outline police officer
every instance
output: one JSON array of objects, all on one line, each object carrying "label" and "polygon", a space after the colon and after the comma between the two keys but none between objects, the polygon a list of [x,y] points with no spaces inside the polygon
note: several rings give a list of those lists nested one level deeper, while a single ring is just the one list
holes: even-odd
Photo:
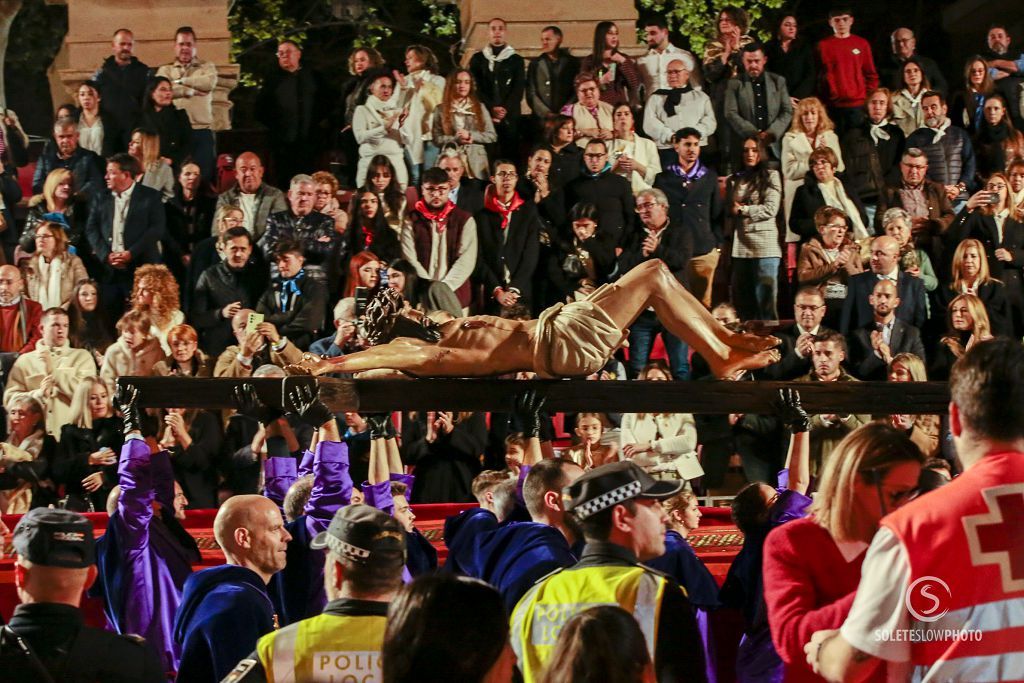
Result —
[{"label": "police officer", "polygon": [[9,625],[0,630],[0,677],[4,682],[61,683],[91,682],[160,683],[167,680],[158,660],[138,638],[118,635],[86,626],[79,607],[83,591],[96,577],[93,525],[82,515],[64,510],[37,508],[28,512],[15,527],[13,545],[17,555],[14,567],[15,583],[21,604],[15,609]]},{"label": "police officer", "polygon": [[659,501],[677,494],[683,486],[681,481],[657,481],[631,461],[608,464],[589,471],[563,490],[566,511],[574,515],[587,541],[579,562],[569,569],[561,570],[539,581],[519,602],[512,615],[511,641],[526,683],[538,680],[552,652],[562,626],[575,614],[597,604],[617,604],[633,614],[645,635],[658,681],[706,681],[702,642],[693,609],[683,589],[670,578],[639,563],[663,555],[666,516]]},{"label": "police officer", "polygon": [[264,636],[258,641],[256,651],[242,662],[224,679],[225,683],[260,681],[306,683],[316,680],[379,680],[381,673],[380,650],[383,642],[388,605],[402,585],[402,576],[406,558],[405,533],[400,523],[389,515],[368,505],[354,505],[339,509],[327,530],[318,534],[311,543],[313,549],[326,549],[324,580],[329,601],[323,613]]}]

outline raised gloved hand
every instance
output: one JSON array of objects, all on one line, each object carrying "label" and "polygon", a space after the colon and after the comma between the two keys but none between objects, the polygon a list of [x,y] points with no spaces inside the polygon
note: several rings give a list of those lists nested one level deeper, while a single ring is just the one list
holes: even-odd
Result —
[{"label": "raised gloved hand", "polygon": [[394,428],[391,419],[390,413],[376,413],[367,415],[365,418],[369,427],[370,437],[372,439],[390,438],[394,436]]},{"label": "raised gloved hand", "polygon": [[791,433],[800,433],[809,431],[809,416],[802,406],[799,391],[795,389],[779,389],[779,397],[774,403],[776,412],[783,423]]},{"label": "raised gloved hand", "polygon": [[320,427],[327,422],[334,419],[334,414],[319,398],[319,385],[316,379],[303,382],[296,382],[288,393],[286,408],[289,412],[296,414],[302,421],[315,429]]},{"label": "raised gloved hand", "polygon": [[238,412],[263,424],[267,425],[283,416],[283,411],[275,407],[265,404],[259,397],[252,383],[245,383],[235,387],[234,394]]},{"label": "raised gloved hand", "polygon": [[529,389],[516,396],[514,407],[514,413],[518,419],[526,438],[539,437],[541,414],[546,398],[533,389]]},{"label": "raised gloved hand", "polygon": [[141,432],[142,427],[138,404],[139,393],[137,388],[134,384],[126,383],[119,383],[116,391],[115,400],[118,410],[122,413],[123,427],[123,432],[126,436],[133,431],[137,431]]}]

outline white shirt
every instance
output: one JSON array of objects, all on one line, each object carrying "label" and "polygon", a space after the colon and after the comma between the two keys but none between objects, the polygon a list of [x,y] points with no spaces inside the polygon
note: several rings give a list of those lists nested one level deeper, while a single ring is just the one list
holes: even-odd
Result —
[{"label": "white shirt", "polygon": [[876,274],[877,280],[889,280],[897,284],[899,271],[898,265],[894,270],[887,274]]},{"label": "white shirt", "polygon": [[134,181],[127,189],[120,193],[113,193],[114,201],[114,210],[112,232],[112,239],[111,252],[125,251],[124,234],[125,222],[130,205],[130,200],[135,185]]},{"label": "white shirt", "polygon": [[254,229],[256,214],[258,209],[257,204],[257,199],[256,194],[250,194],[239,191],[239,198],[240,206],[243,212],[244,218],[244,226],[250,234],[254,234]]},{"label": "white shirt", "polygon": [[992,216],[997,229],[997,245],[1001,245],[1003,238],[1003,227],[1006,219],[1009,215],[1009,209],[1004,209],[1004,210],[994,214]]}]

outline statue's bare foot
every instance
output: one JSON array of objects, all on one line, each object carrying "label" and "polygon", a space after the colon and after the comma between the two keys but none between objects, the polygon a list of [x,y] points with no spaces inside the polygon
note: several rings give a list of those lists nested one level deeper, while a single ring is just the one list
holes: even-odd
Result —
[{"label": "statue's bare foot", "polygon": [[309,353],[304,353],[300,362],[296,364],[286,365],[285,370],[288,375],[307,375],[318,376],[331,372],[334,366],[329,360],[315,354]]},{"label": "statue's bare foot", "polygon": [[731,353],[729,359],[713,368],[714,375],[721,379],[736,379],[741,371],[754,370],[769,366],[781,360],[781,355],[779,351],[773,349],[752,353],[737,351]]},{"label": "statue's bare foot", "polygon": [[735,349],[756,353],[771,349],[781,344],[781,340],[775,336],[769,335],[763,335],[747,332],[735,333],[726,340],[727,344]]}]

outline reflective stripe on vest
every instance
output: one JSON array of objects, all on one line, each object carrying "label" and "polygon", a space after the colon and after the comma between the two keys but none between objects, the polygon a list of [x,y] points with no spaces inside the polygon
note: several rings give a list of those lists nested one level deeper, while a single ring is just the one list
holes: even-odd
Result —
[{"label": "reflective stripe on vest", "polygon": [[537,680],[550,657],[562,627],[575,614],[599,605],[618,605],[634,615],[645,637],[649,653],[653,659],[660,614],[661,599],[666,585],[665,579],[640,567],[632,566],[599,566],[561,571],[535,586],[520,600],[513,613],[511,623],[511,636],[512,644],[526,683]]},{"label": "reflective stripe on vest", "polygon": [[269,683],[308,683],[324,681],[351,681],[355,683],[375,683],[381,680],[380,649],[382,645],[386,620],[385,616],[355,616],[323,614],[302,621],[262,637],[257,644],[257,654],[263,666]]},{"label": "reflective stripe on vest", "polygon": [[[926,495],[884,518],[881,523],[890,529],[904,546],[910,566],[910,581],[901,598],[907,606],[911,632],[906,637],[910,644],[910,661],[915,667],[914,680],[956,680],[961,681],[1024,680],[1024,534],[1020,523],[1024,520],[1024,453],[996,452],[987,454],[947,486],[934,501]],[[932,611],[914,612],[913,605]],[[931,586],[927,592],[918,586]]]}]

